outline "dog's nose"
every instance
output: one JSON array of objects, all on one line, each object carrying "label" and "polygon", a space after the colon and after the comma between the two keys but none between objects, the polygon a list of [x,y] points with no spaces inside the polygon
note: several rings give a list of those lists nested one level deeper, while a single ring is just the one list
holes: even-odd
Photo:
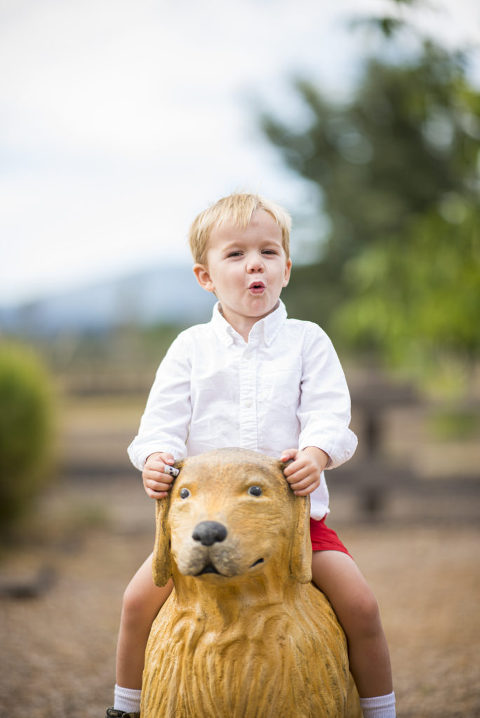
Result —
[{"label": "dog's nose", "polygon": [[203,521],[196,525],[191,537],[196,541],[200,541],[205,546],[210,546],[217,542],[221,542],[227,537],[227,529],[223,524],[212,521]]}]

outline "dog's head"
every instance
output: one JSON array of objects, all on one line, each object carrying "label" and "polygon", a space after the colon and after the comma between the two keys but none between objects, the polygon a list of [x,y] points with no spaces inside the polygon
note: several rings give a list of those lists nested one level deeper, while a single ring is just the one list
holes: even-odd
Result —
[{"label": "dog's head", "polygon": [[153,566],[155,583],[164,585],[172,573],[172,560],[181,574],[219,580],[262,572],[273,566],[279,567],[304,584],[311,580],[311,546],[309,534],[309,498],[295,496],[283,474],[283,464],[275,459],[250,451],[238,449],[221,449],[189,458],[179,465],[181,470],[167,498],[157,501],[157,526]]}]

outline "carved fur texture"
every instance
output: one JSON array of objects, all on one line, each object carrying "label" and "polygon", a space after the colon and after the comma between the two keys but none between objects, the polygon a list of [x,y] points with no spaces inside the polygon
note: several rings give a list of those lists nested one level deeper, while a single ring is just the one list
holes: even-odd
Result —
[{"label": "carved fur texture", "polygon": [[311,584],[311,553],[308,498],[295,497],[283,475],[280,462],[247,450],[222,449],[186,459],[167,500],[157,501],[157,528],[154,558],[154,579],[161,586],[173,575],[175,589],[154,622],[147,647],[142,693],[141,718],[353,718],[361,714],[349,672],[345,636],[327,599]]}]

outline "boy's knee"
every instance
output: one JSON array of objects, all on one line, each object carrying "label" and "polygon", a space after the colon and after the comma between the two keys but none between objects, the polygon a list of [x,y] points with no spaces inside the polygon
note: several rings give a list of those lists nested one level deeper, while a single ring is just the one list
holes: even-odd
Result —
[{"label": "boy's knee", "polygon": [[133,621],[140,619],[145,613],[147,609],[145,598],[135,585],[129,584],[125,590],[123,595],[122,608],[122,620]]},{"label": "boy's knee", "polygon": [[346,631],[357,635],[368,636],[376,635],[381,628],[380,613],[378,603],[373,593],[369,588],[365,588],[362,592],[356,595],[352,600],[348,615]]},{"label": "boy's knee", "polygon": [[125,590],[123,597],[121,619],[122,626],[127,629],[140,630],[150,627],[155,617],[168,597],[174,584],[170,581],[164,588],[159,588],[147,582],[138,580],[138,576],[135,576]]}]

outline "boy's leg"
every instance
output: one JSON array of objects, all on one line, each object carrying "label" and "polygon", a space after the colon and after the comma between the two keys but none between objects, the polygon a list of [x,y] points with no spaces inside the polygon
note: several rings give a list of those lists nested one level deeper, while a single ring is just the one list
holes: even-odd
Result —
[{"label": "boy's leg", "polygon": [[389,652],[381,621],[377,602],[365,579],[351,557],[339,551],[313,551],[312,570],[314,584],[327,595],[347,636],[349,652],[350,669],[355,681],[361,698],[369,698],[391,694],[393,690]]},{"label": "boy's leg", "polygon": [[117,646],[116,679],[116,685],[124,688],[136,690],[141,689],[145,650],[152,623],[161,607],[168,597],[173,587],[173,583],[171,579],[164,587],[159,587],[154,584],[152,574],[152,555],[150,555],[139,569],[130,582],[124,594],[119,634]]}]

